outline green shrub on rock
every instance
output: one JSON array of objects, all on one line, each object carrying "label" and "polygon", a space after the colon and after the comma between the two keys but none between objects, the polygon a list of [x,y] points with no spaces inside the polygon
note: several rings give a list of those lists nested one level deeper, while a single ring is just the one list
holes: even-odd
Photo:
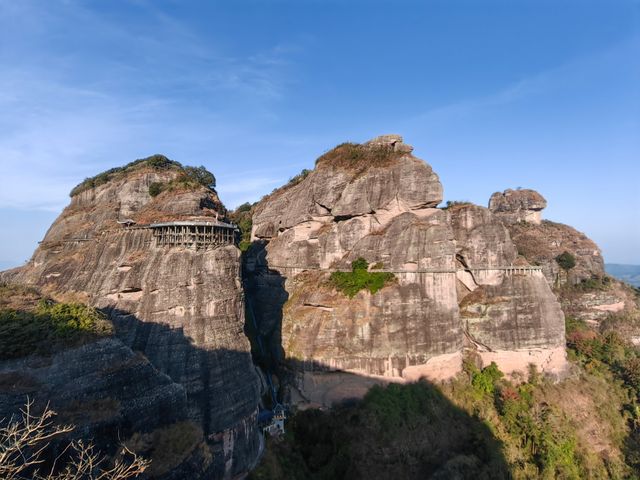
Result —
[{"label": "green shrub on rock", "polygon": [[368,272],[368,262],[363,258],[359,258],[352,262],[352,272],[332,272],[330,279],[335,288],[336,288],[350,298],[352,298],[361,290],[368,289],[373,295],[396,277],[391,272]]},{"label": "green shrub on rock", "polygon": [[565,250],[562,254],[558,255],[555,259],[558,264],[563,270],[568,271],[576,266],[576,260],[574,256],[569,252]]},{"label": "green shrub on rock", "polygon": [[75,303],[59,303],[46,299],[42,299],[33,311],[9,309],[0,309],[0,360],[19,358],[31,354],[41,354],[45,355],[53,352],[59,347],[72,346],[97,337],[111,334],[111,325],[100,311],[86,305]]},{"label": "green shrub on rock", "polygon": [[158,182],[154,182],[149,185],[149,193],[151,197],[154,197],[158,195],[162,192],[162,183]]}]

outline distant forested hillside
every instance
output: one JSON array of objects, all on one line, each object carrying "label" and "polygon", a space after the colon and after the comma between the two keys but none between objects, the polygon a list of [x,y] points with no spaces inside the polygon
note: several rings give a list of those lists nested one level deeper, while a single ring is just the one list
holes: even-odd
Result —
[{"label": "distant forested hillside", "polygon": [[607,273],[636,287],[640,287],[640,265],[611,264],[606,264],[605,267]]}]

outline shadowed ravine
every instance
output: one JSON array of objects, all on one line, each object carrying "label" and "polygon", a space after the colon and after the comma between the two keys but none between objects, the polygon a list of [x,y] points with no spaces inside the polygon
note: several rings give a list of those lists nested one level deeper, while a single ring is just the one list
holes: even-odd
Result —
[{"label": "shadowed ravine", "polygon": [[[231,365],[244,363],[248,353],[228,350],[206,350],[199,348],[179,329],[171,329],[161,324],[141,321],[126,311],[107,311],[116,326],[117,338],[107,338],[58,353],[50,357],[30,357],[4,362],[0,370],[0,410],[5,415],[15,414],[28,398],[33,398],[40,409],[47,401],[63,421],[73,419],[78,426],[74,435],[93,438],[100,450],[113,454],[119,441],[129,439],[137,433],[154,431],[188,419],[201,422],[203,437],[178,456],[183,461],[156,478],[171,479],[197,477],[205,472],[204,478],[223,478],[225,455],[220,432],[209,430],[211,424],[225,426],[225,418],[229,410],[254,409],[244,401],[250,396],[239,393],[232,398],[208,397],[205,390],[188,395],[183,387],[171,380],[186,380],[161,354],[161,350],[179,351],[186,358],[212,365]],[[288,426],[299,441],[305,459],[320,472],[331,472],[331,478],[385,478],[393,472],[404,471],[407,478],[421,478],[425,475],[450,470],[452,460],[457,465],[465,458],[474,458],[469,465],[476,469],[483,463],[498,475],[507,469],[498,444],[484,424],[448,402],[435,386],[424,382],[419,385],[398,386],[394,394],[413,396],[411,392],[418,392],[422,420],[403,429],[399,437],[393,438],[388,448],[405,450],[399,457],[366,452],[370,441],[363,441],[357,450],[340,450],[340,436],[353,434],[348,430],[341,430],[339,424],[356,427],[369,420],[357,417],[354,405],[338,407],[334,415],[310,411],[297,415]],[[255,424],[246,426],[245,433],[251,437],[236,442],[235,456],[253,457],[256,462],[261,452],[262,439]],[[234,374],[232,369],[208,369],[203,384],[229,381]],[[150,332],[160,333],[168,340],[161,346],[149,344]],[[398,459],[412,457],[411,468],[398,470]],[[50,453],[55,456],[65,444],[61,440]],[[367,428],[388,428],[382,424],[371,423]],[[99,414],[90,410],[97,405],[103,405]],[[378,473],[373,477],[366,471],[374,467]],[[128,351],[121,341],[130,344],[135,351]],[[465,467],[459,472],[470,476],[472,472]],[[447,441],[442,441],[445,426],[448,430]],[[193,412],[210,412],[211,418]],[[253,422],[257,422],[256,415],[249,415]],[[117,364],[109,360],[120,358]]]},{"label": "shadowed ravine", "polygon": [[[332,406],[331,410],[313,408],[297,412],[288,423],[287,442],[269,442],[270,447],[262,463],[271,464],[274,457],[283,457],[282,464],[289,466],[283,471],[261,467],[250,478],[496,478],[509,478],[509,471],[498,441],[484,423],[451,403],[436,385],[425,380],[412,384],[392,384],[367,376],[333,370],[318,362],[286,358],[282,342],[283,308],[289,297],[285,287],[286,278],[276,267],[270,268],[264,249],[264,242],[255,241],[243,258],[243,282],[246,303],[245,330],[251,342],[254,361],[270,378],[273,373],[279,387],[277,394],[278,401],[288,404]],[[307,381],[304,394],[299,387],[306,373],[312,375],[318,386],[315,390]]]}]

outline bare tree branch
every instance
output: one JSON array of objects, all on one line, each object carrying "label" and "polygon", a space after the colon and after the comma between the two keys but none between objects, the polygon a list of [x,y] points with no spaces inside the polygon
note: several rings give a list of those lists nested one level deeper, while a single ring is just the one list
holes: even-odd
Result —
[{"label": "bare tree branch", "polygon": [[[54,438],[72,431],[75,427],[71,425],[55,425],[52,419],[56,414],[47,404],[41,414],[32,414],[33,400],[28,400],[18,419],[12,416],[8,421],[3,418],[0,422],[0,435],[0,478],[4,480],[23,480],[29,478],[35,480],[123,480],[137,477],[148,468],[150,461],[140,457],[123,445],[111,466],[104,466],[109,463],[107,457],[95,451],[95,445],[78,440],[70,442],[56,458],[46,473],[39,471],[44,465],[43,455],[50,446]],[[58,463],[70,449],[74,450],[66,464],[59,468]]]}]

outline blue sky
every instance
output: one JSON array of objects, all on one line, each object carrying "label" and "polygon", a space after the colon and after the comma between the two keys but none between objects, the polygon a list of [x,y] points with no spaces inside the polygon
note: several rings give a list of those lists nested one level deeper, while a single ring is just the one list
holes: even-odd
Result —
[{"label": "blue sky", "polygon": [[352,1],[310,0],[148,1],[0,0],[0,269],[26,261],[52,221],[67,203],[69,190],[86,176],[158,152],[186,164],[204,165],[216,174],[221,199],[230,207],[260,198],[304,168],[312,168],[316,156],[342,141],[363,141],[383,133],[400,133],[442,178],[446,199],[469,200],[485,206],[492,192],[521,186],[539,190],[550,201],[544,217],[575,226],[599,243],[608,262],[640,263],[640,2],[618,0]]}]

